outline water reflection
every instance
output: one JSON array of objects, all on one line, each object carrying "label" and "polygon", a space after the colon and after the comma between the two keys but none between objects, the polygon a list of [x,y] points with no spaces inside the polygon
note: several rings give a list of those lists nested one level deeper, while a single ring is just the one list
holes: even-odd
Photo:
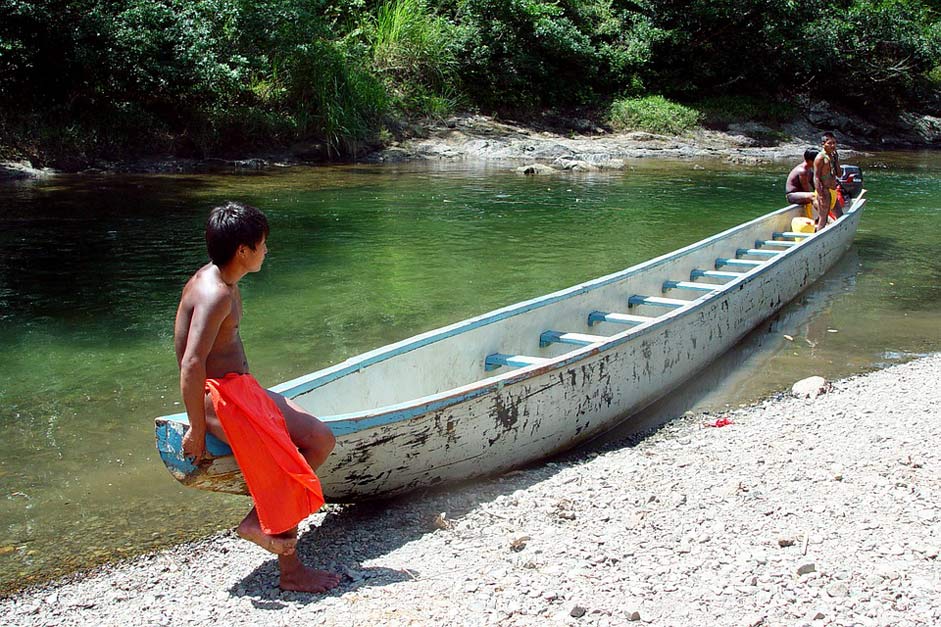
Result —
[{"label": "water reflection", "polygon": [[826,276],[768,320],[757,327],[732,348],[694,377],[601,438],[595,444],[615,442],[656,427],[687,412],[714,411],[725,409],[731,405],[750,403],[786,388],[791,381],[780,378],[790,373],[780,371],[773,363],[787,352],[800,363],[804,373],[791,375],[801,378],[827,372],[829,377],[838,377],[851,372],[842,372],[830,362],[821,363],[818,351],[833,330],[829,311],[855,293],[861,264],[858,249],[854,246],[837,262]]}]

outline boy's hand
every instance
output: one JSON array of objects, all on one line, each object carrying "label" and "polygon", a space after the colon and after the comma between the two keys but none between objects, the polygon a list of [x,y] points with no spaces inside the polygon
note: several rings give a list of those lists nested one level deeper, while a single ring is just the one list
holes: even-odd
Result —
[{"label": "boy's hand", "polygon": [[198,464],[205,454],[205,430],[196,430],[191,424],[182,440],[182,444],[184,456],[194,464]]}]

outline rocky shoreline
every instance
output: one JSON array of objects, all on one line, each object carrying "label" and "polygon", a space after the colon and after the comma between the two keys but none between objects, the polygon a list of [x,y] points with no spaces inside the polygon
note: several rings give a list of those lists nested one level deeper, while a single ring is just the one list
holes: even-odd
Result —
[{"label": "rocky shoreline", "polygon": [[[843,154],[848,155],[868,149],[894,146],[935,147],[941,143],[941,118],[903,114],[893,134],[883,135],[870,123],[836,114],[823,103],[808,110],[805,116],[774,129],[757,123],[732,124],[725,131],[700,129],[674,137],[643,132],[614,133],[586,119],[568,119],[540,125],[539,120],[517,123],[483,115],[463,114],[438,121],[432,120],[404,128],[398,139],[366,151],[357,161],[369,163],[392,163],[437,160],[472,160],[501,164],[525,174],[545,174],[563,170],[584,171],[623,169],[626,161],[652,158],[691,159],[719,159],[746,166],[799,159],[806,147],[818,145],[821,129],[837,129]],[[96,161],[90,164],[71,159],[68,170],[89,173],[169,173],[240,172],[323,163],[329,151],[321,144],[302,144],[271,154],[261,154],[246,158],[191,159],[163,157],[124,162]],[[47,178],[60,172],[49,167],[38,168],[25,159],[0,159],[0,181]]]},{"label": "rocky shoreline", "polygon": [[389,163],[420,160],[452,160],[463,159],[503,163],[525,174],[543,174],[561,170],[588,171],[625,168],[625,161],[654,158],[682,160],[718,159],[741,164],[754,165],[782,160],[799,159],[806,147],[819,144],[818,131],[806,122],[787,125],[780,133],[787,139],[770,141],[774,131],[759,124],[735,124],[726,131],[698,130],[680,136],[668,136],[642,132],[609,133],[585,120],[577,125],[579,131],[568,134],[505,122],[478,115],[455,118],[425,127],[419,135],[391,145],[371,155],[368,161]]},{"label": "rocky shoreline", "polygon": [[941,623],[938,564],[941,547],[941,449],[941,353],[835,383],[828,393],[811,399],[786,394],[723,414],[684,416],[643,437],[582,452],[493,479],[383,502],[335,507],[310,519],[298,548],[309,562],[344,574],[340,588],[323,596],[278,591],[274,559],[228,532],[24,591],[0,602],[5,625],[323,624],[328,625],[620,625],[631,621],[656,625],[929,625]]}]

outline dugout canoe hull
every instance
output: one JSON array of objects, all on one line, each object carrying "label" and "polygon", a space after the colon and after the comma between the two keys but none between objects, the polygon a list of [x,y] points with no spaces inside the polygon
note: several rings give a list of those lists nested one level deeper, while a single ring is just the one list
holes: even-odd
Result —
[{"label": "dugout canoe hull", "polygon": [[[842,218],[815,235],[799,236],[789,233],[791,218],[802,214],[795,204],[628,269],[398,342],[273,388],[324,420],[337,436],[337,447],[318,472],[328,501],[349,501],[394,495],[426,486],[499,473],[566,450],[602,433],[682,384],[823,275],[851,246],[866,200],[861,192]],[[185,413],[156,419],[157,449],[172,475],[186,485],[207,490],[246,494],[246,488],[228,447],[211,436],[207,439],[208,458],[195,467],[181,455],[181,438],[187,427]]]}]

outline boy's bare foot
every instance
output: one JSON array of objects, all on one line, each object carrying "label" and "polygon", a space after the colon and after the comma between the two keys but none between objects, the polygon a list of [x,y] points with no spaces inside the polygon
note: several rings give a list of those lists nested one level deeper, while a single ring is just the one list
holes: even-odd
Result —
[{"label": "boy's bare foot", "polygon": [[338,586],[340,581],[339,576],[333,573],[309,568],[302,564],[296,555],[278,557],[281,570],[279,586],[282,590],[289,591],[313,593],[320,593],[325,592]]},{"label": "boy's bare foot", "polygon": [[292,555],[295,551],[297,539],[294,535],[268,535],[262,530],[255,509],[253,509],[239,525],[236,532],[239,536],[260,546],[264,549],[279,556]]}]

